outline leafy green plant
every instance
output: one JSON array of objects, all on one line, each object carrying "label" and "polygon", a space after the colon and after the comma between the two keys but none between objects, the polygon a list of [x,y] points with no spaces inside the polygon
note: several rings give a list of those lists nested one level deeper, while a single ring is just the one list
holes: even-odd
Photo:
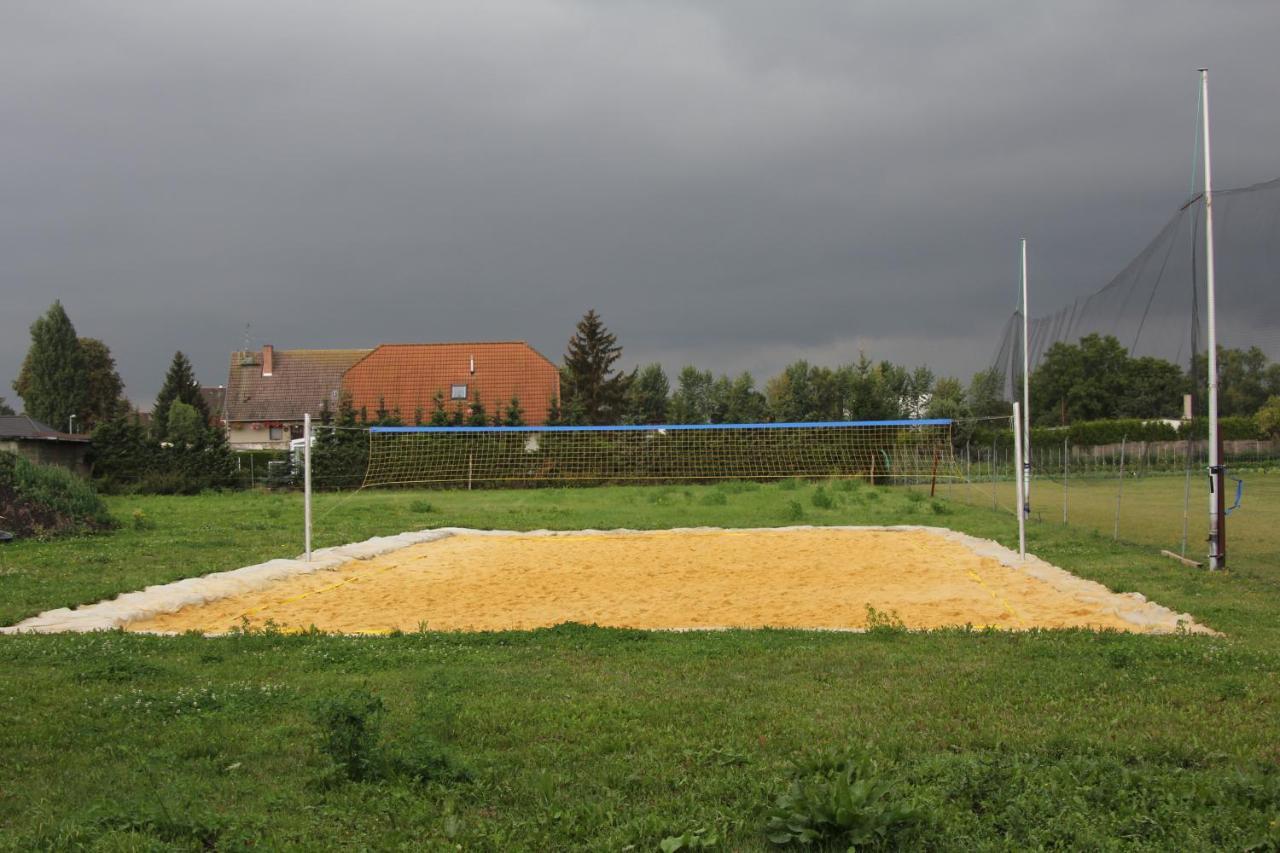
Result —
[{"label": "leafy green plant", "polygon": [[720,840],[718,835],[713,829],[699,828],[682,834],[663,838],[658,846],[662,853],[676,853],[676,851],[701,850],[712,849],[719,846]]},{"label": "leafy green plant", "polygon": [[315,702],[312,711],[313,720],[320,730],[320,749],[331,761],[337,771],[350,781],[362,781],[375,777],[378,767],[377,744],[382,719],[385,713],[385,706],[380,697],[366,691],[353,690],[322,697]]},{"label": "leafy green plant", "polygon": [[895,785],[864,752],[856,750],[830,753],[794,763],[787,789],[778,796],[767,814],[766,832],[770,841],[778,845],[845,844],[851,850],[870,845],[904,846],[909,832],[919,825],[922,814],[912,802],[895,795]]},{"label": "leafy green plant", "polygon": [[901,633],[907,630],[905,624],[895,610],[883,612],[868,603],[865,608],[866,614],[866,630],[870,633]]},{"label": "leafy green plant", "polygon": [[811,503],[816,507],[820,509],[832,509],[835,505],[835,500],[831,494],[827,492],[824,487],[819,486],[814,492],[811,498]]},{"label": "leafy green plant", "polygon": [[804,506],[797,500],[792,500],[787,503],[786,519],[790,521],[799,521],[803,519],[805,515]]},{"label": "leafy green plant", "polygon": [[430,501],[423,499],[416,499],[411,501],[408,508],[411,512],[424,514],[428,513],[432,513],[436,511],[435,507]]},{"label": "leafy green plant", "polygon": [[387,781],[399,778],[418,783],[468,781],[471,777],[470,771],[454,759],[450,752],[433,738],[421,733],[410,738],[408,744],[383,744],[380,735],[386,708],[380,697],[362,689],[323,696],[313,704],[312,718],[320,730],[320,749],[329,759],[336,774],[349,781]]},{"label": "leafy green plant", "polygon": [[723,506],[728,504],[728,497],[725,492],[717,490],[712,490],[704,494],[698,503],[707,506]]},{"label": "leafy green plant", "polygon": [[130,515],[130,525],[135,530],[149,530],[155,528],[155,523],[150,517],[146,515],[145,511],[139,508],[135,508]]},{"label": "leafy green plant", "polygon": [[786,478],[778,481],[777,486],[778,490],[789,491],[796,490],[800,484],[798,479],[794,478]]}]

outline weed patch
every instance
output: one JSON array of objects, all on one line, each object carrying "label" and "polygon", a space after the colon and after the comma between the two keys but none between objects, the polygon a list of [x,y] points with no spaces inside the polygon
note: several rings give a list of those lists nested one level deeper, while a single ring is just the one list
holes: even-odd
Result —
[{"label": "weed patch", "polygon": [[869,846],[905,847],[910,833],[921,824],[921,813],[913,802],[902,797],[902,786],[890,778],[863,752],[851,750],[800,761],[792,766],[790,783],[768,811],[766,830],[769,840],[778,845],[800,844],[805,846],[837,843],[852,849]]}]

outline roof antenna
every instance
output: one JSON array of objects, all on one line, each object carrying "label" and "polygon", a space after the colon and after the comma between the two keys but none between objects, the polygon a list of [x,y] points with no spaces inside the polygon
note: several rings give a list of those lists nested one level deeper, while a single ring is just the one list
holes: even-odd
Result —
[{"label": "roof antenna", "polygon": [[246,352],[250,350],[250,340],[251,322],[246,322],[245,327],[243,343],[243,347],[242,350]]}]

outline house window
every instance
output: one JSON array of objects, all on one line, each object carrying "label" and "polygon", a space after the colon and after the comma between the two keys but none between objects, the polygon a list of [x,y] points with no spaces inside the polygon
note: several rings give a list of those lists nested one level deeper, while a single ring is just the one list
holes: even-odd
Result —
[{"label": "house window", "polygon": [[269,429],[269,440],[277,441],[282,439],[282,428],[279,426],[271,426]]},{"label": "house window", "polygon": [[451,400],[463,400],[467,399],[468,393],[468,388],[466,384],[456,384],[451,386]]}]

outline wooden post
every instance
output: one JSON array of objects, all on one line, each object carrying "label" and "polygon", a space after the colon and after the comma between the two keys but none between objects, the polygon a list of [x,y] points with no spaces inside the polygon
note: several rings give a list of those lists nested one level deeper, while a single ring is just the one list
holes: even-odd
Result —
[{"label": "wooden post", "polygon": [[934,497],[936,492],[936,478],[939,459],[939,452],[935,447],[932,466],[931,481],[930,497]]}]

